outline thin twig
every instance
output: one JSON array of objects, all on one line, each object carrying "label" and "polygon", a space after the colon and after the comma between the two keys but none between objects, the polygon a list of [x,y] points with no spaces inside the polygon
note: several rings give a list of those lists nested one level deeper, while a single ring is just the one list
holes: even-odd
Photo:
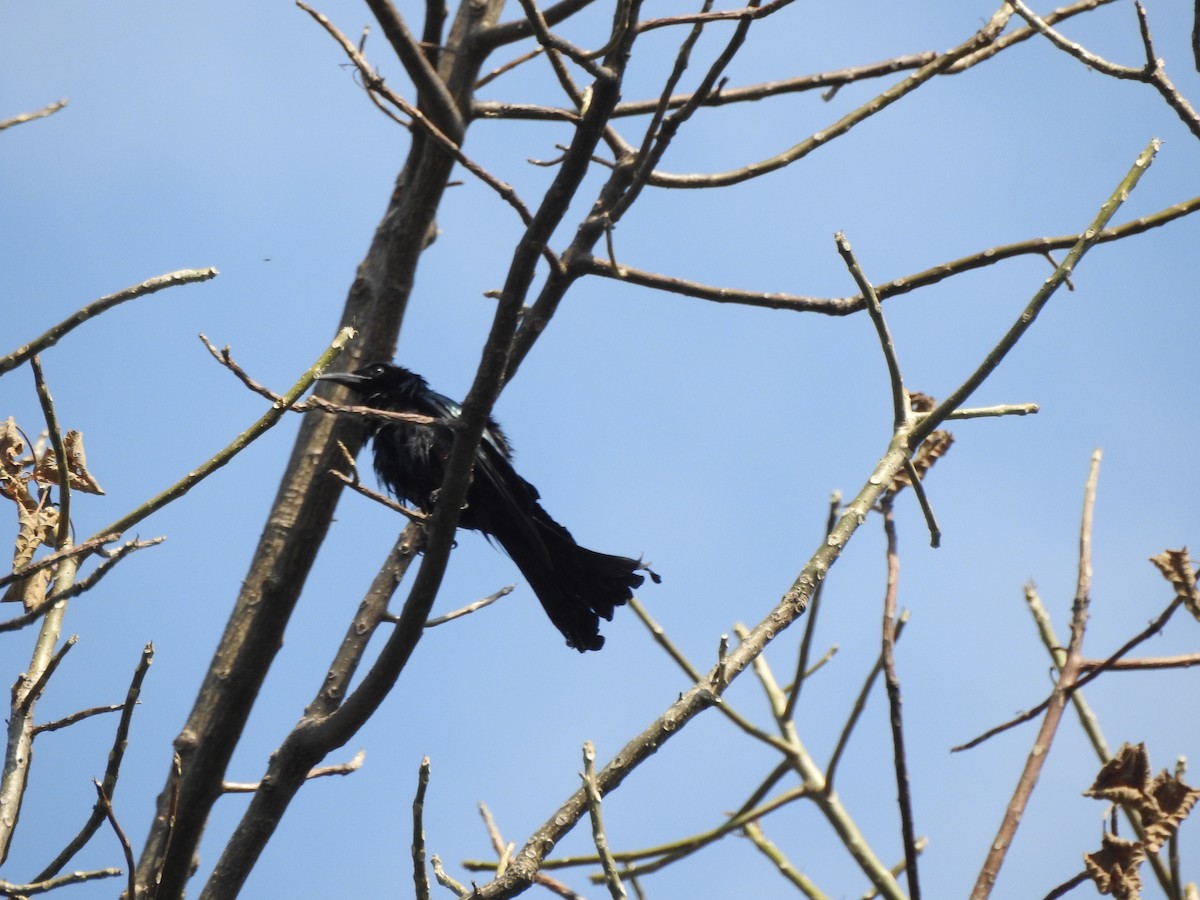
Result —
[{"label": "thin twig", "polygon": [[[895,661],[895,647],[897,635],[897,595],[899,572],[898,541],[893,514],[892,496],[888,495],[881,504],[886,542],[886,556],[887,574],[881,630],[882,634],[880,659],[884,675],[889,707],[889,721],[893,743],[893,759],[901,824],[901,831],[905,854],[906,872],[910,900],[920,900],[920,889],[914,818],[903,729],[901,688]],[[903,400],[905,408],[909,405],[906,396]]]},{"label": "thin twig", "polygon": [[98,780],[93,780],[98,797],[99,804],[119,841],[126,861],[128,882],[128,897],[132,898],[136,897],[135,865],[131,846],[129,840],[117,819],[110,800],[101,784]]},{"label": "thin twig", "polygon": [[402,17],[389,0],[367,0],[368,5],[417,89],[417,95],[420,105],[429,110],[431,121],[457,145],[461,144],[465,130],[465,123],[452,95],[404,22]]},{"label": "thin twig", "polygon": [[946,420],[953,420],[988,417],[998,417],[1014,415],[1021,416],[1035,414],[1040,411],[1040,405],[1032,403],[1024,404],[1003,404],[990,407],[959,409],[946,416]]},{"label": "thin twig", "polygon": [[515,589],[515,585],[508,585],[489,595],[473,602],[459,609],[444,615],[427,620],[425,624],[425,628],[431,628],[467,615],[492,604],[501,598],[511,593]]},{"label": "thin twig", "polygon": [[[649,874],[693,853],[741,828],[748,822],[757,820],[809,794],[803,786],[789,790],[759,805],[754,804],[737,812],[712,829],[664,844],[632,851],[613,852],[613,858],[618,862],[627,865],[645,859],[653,860],[645,865],[631,866],[621,871],[623,876]],[[589,854],[569,857],[552,858],[545,861],[543,869],[552,870],[600,864],[598,855]],[[472,871],[490,871],[498,868],[495,862],[478,860],[465,860],[462,867]],[[784,762],[783,774],[791,771],[791,767]]]},{"label": "thin twig", "polygon": [[761,853],[765,855],[776,867],[782,875],[796,887],[808,900],[829,900],[829,895],[820,890],[812,880],[797,869],[777,846],[766,837],[757,822],[749,822],[743,827],[743,832]]},{"label": "thin twig", "polygon": [[562,38],[550,32],[548,24],[533,0],[520,0],[520,4],[530,24],[535,38],[546,51],[546,56],[558,73],[562,84],[562,75],[565,71],[557,54],[566,56],[593,78],[604,78],[607,74],[592,60],[597,54],[584,51]]},{"label": "thin twig", "polygon": [[1100,455],[1099,451],[1094,451],[1086,484],[1080,530],[1078,570],[1075,594],[1072,605],[1071,633],[1062,667],[1044,718],[995,838],[990,842],[988,851],[971,894],[971,900],[986,900],[990,895],[1015,834],[1049,753],[1069,695],[1069,688],[1077,682],[1090,597],[1092,574],[1091,540]]},{"label": "thin twig", "polygon": [[1152,139],[1139,155],[1132,166],[1053,274],[1046,279],[1014,323],[972,374],[915,427],[912,437],[914,447],[940,425],[949,412],[960,407],[994,370],[1032,325],[1057,289],[1072,273],[1076,265],[1094,245],[1112,217],[1128,197],[1152,162],[1162,144],[1158,139]]},{"label": "thin twig", "polygon": [[[1043,643],[1050,655],[1055,668],[1060,671],[1065,660],[1066,653],[1056,635],[1048,612],[1033,585],[1027,585],[1024,593],[1029,610],[1033,616]],[[1078,687],[1070,692],[1071,700],[1081,724],[1093,747],[1101,764],[1107,763],[1112,757],[1112,752],[1103,734],[1098,719],[1085,698],[1082,690]],[[1170,873],[1164,865],[1159,854],[1150,852],[1146,857],[1165,892],[1170,895],[1169,886],[1172,882]],[[1130,804],[1121,806],[1139,839],[1145,843],[1146,833],[1139,812]],[[1089,661],[1080,660],[1080,673],[1089,671]],[[1098,668],[1104,663],[1092,661],[1090,668]],[[1108,668],[1120,668],[1120,662],[1109,664]]]},{"label": "thin twig", "polygon": [[941,530],[934,512],[928,498],[921,475],[913,461],[910,459],[905,462],[905,471],[914,495],[916,497],[930,535],[930,546],[935,549],[940,547]]},{"label": "thin twig", "polygon": [[1124,66],[1111,62],[1089,51],[1080,44],[1071,41],[1051,27],[1046,21],[1039,17],[1021,0],[1012,0],[1012,6],[1032,27],[1057,47],[1085,64],[1088,68],[1118,79],[1139,81],[1148,84],[1156,89],[1196,137],[1200,137],[1200,115],[1177,89],[1167,76],[1161,60],[1157,56],[1152,43],[1145,9],[1139,1],[1135,3],[1146,59],[1145,65],[1140,68]]},{"label": "thin twig", "polygon": [[[1176,596],[1161,613],[1142,630],[1127,641],[1098,665],[1093,667],[1085,674],[1081,673],[1077,680],[1068,688],[1068,693],[1081,689],[1105,671],[1135,647],[1161,631],[1175,612],[1182,606],[1184,601],[1180,596]],[[1034,707],[962,744],[951,747],[951,752],[958,752],[971,749],[999,734],[1036,717],[1047,709],[1052,700],[1053,695]]]},{"label": "thin twig", "polygon": [[[486,75],[479,78],[475,83],[474,88],[478,90],[502,75],[535,58],[546,51],[543,47],[539,46],[518,56],[509,62],[497,67]],[[486,116],[486,112],[482,114],[479,108],[481,104],[475,103],[473,107],[473,114]]]},{"label": "thin twig", "polygon": [[30,113],[25,113],[0,121],[0,131],[41,118],[50,116],[68,105],[68,100],[64,98],[50,103],[38,110]]},{"label": "thin twig", "polygon": [[[700,682],[704,677],[673,643],[666,634],[664,629],[650,614],[638,598],[632,597],[628,605],[648,629],[654,639],[680,667],[693,682]],[[777,736],[769,733],[755,725],[739,713],[726,701],[722,700],[717,708],[739,728],[746,733],[786,754],[791,753],[791,748]],[[719,688],[724,689],[725,684],[721,684]]]},{"label": "thin twig", "polygon": [[[120,707],[122,713],[115,730],[113,742],[110,749],[105,773],[100,786],[105,797],[110,799],[114,796],[122,762],[126,751],[133,712],[138,703],[141,688],[154,656],[154,646],[148,643],[143,649],[123,702]],[[106,814],[101,804],[97,803],[93,808],[88,820],[78,833],[56,857],[36,876],[36,880],[42,881],[54,875],[67,865],[77,852],[85,846],[104,821]]]},{"label": "thin twig", "polygon": [[1139,671],[1186,668],[1200,664],[1200,654],[1184,654],[1175,656],[1142,658],[1123,660],[1110,661],[1095,659],[1086,659],[1081,661],[1081,671],[1088,672],[1102,668],[1114,671]]},{"label": "thin twig", "polygon": [[866,276],[843,232],[839,231],[834,235],[837,249],[866,302],[866,308],[877,333],[877,337],[884,357],[888,372],[893,404],[894,428],[899,429],[912,414],[907,399],[895,345],[882,310],[881,304],[874,287]]},{"label": "thin twig", "polygon": [[582,776],[592,828],[593,842],[599,856],[604,874],[604,879],[610,894],[616,900],[626,900],[627,894],[621,882],[621,877],[608,845],[603,823],[601,807],[601,795],[596,782],[595,767],[595,746],[588,740],[583,746],[584,770]]},{"label": "thin twig", "polygon": [[[892,866],[890,870],[894,877],[898,877],[906,870],[906,864],[903,860]],[[915,848],[918,854],[923,853],[928,845],[928,838],[922,837],[915,841]],[[878,891],[872,889],[862,895],[862,900],[874,900],[878,895]]]},{"label": "thin twig", "polygon": [[503,873],[511,859],[512,853],[515,848],[513,844],[505,841],[492,813],[486,803],[480,802],[478,806],[480,814],[497,858],[495,869],[498,874]]},{"label": "thin twig", "polygon": [[18,884],[6,881],[0,879],[0,894],[15,898],[44,893],[69,885],[78,884],[102,878],[119,877],[123,872],[118,868],[107,868],[105,869],[73,872],[64,876],[37,881],[25,884]]},{"label": "thin twig", "polygon": [[60,730],[92,717],[122,710],[124,704],[112,704],[104,706],[94,707],[78,711],[53,721],[34,726],[34,735]]},{"label": "thin twig", "polygon": [[424,756],[419,767],[417,788],[412,805],[413,826],[412,847],[413,877],[416,900],[430,900],[430,886],[426,863],[426,850],[423,820],[425,797],[430,777],[430,760],[428,756]]},{"label": "thin twig", "polygon": [[[869,673],[853,704],[849,717],[843,727],[825,770],[825,777],[828,789],[832,790],[838,765],[847,747],[853,730],[866,707],[866,702],[877,678],[883,670],[883,659],[879,657]],[[906,610],[901,612],[896,623],[895,640],[899,640],[910,615]]]},{"label": "thin twig", "polygon": [[[618,272],[606,259],[594,258],[573,263],[582,273],[602,276],[657,290],[723,303],[842,316],[865,310],[865,301],[861,296],[841,297],[820,297],[748,290],[711,285],[637,269],[623,262]],[[1082,238],[1080,234],[1031,239],[989,248],[970,255],[938,264],[928,269],[875,285],[876,292],[881,300],[906,294],[962,273],[992,265],[1005,260],[1032,254],[1041,254],[1048,250],[1069,250]],[[1200,197],[1195,197],[1154,213],[1102,231],[1097,237],[1097,244],[1117,241],[1159,227],[1200,210]]]},{"label": "thin twig", "polygon": [[438,883],[452,891],[458,898],[465,898],[471,895],[472,891],[467,888],[447,874],[444,870],[440,859],[437,854],[433,854],[431,858],[431,865],[433,869],[435,877]]},{"label": "thin twig", "polygon": [[[311,780],[322,777],[349,775],[361,769],[365,759],[365,749],[360,749],[348,762],[328,765],[313,768],[306,774],[306,780]],[[229,794],[242,793],[253,793],[261,789],[262,783],[242,783],[224,781],[222,785],[222,791]]]},{"label": "thin twig", "polygon": [[353,328],[346,327],[341,329],[327,348],[281,399],[278,403],[219,452],[178,481],[125,516],[97,533],[102,534],[125,531],[171,502],[184,495],[207,477],[227,464],[238,454],[277,423],[296,400],[308,390],[318,373],[324,371],[356,334]]},{"label": "thin twig", "polygon": [[[18,630],[34,622],[48,612],[53,612],[56,605],[62,601],[68,600],[80,595],[91,589],[124,558],[134,551],[158,545],[164,541],[164,536],[147,540],[133,540],[127,542],[117,549],[84,579],[64,579],[61,567],[56,577],[54,592],[20,615],[7,620],[0,621],[0,632]],[[64,564],[78,565],[81,556],[64,555]],[[92,552],[98,552],[98,546],[92,546]]]},{"label": "thin twig", "polygon": [[21,715],[29,715],[36,701],[40,698],[52,676],[66,655],[78,641],[78,635],[71,635],[53,654],[45,667],[31,685],[23,694],[17,708]]},{"label": "thin twig", "polygon": [[1005,4],[984,27],[958,46],[942,54],[902,81],[878,95],[832,124],[784,151],[771,157],[729,171],[705,174],[676,174],[654,171],[647,182],[653,186],[696,189],[723,187],[740,183],[788,166],[845,133],[942,73],[955,63],[994,41],[1003,29],[1012,11]]},{"label": "thin twig", "polygon": [[199,270],[184,269],[158,276],[113,294],[101,298],[83,307],[29,343],[21,346],[6,356],[0,358],[0,375],[16,367],[32,356],[56,344],[60,339],[79,325],[121,303],[174,286],[210,280],[219,274],[217,269],[211,267]]},{"label": "thin twig", "polygon": [[338,470],[330,470],[329,474],[356,492],[404,516],[411,521],[417,523],[425,522],[428,518],[427,513],[408,507],[381,493],[368,488],[360,482],[356,476],[348,475]]},{"label": "thin twig", "polygon": [[[1066,652],[1057,638],[1049,613],[1033,585],[1029,584],[1025,588],[1024,592],[1026,603],[1033,617],[1043,643],[1049,653],[1056,671],[1060,671],[1065,662]],[[1089,738],[1101,764],[1106,763],[1112,756],[1111,750],[1100,728],[1099,722],[1087,701],[1082,690],[1073,690],[1070,695],[1082,727]],[[1087,664],[1081,659],[1080,672],[1085,671]]]},{"label": "thin twig", "polygon": [[105,544],[113,542],[121,537],[120,533],[111,533],[96,536],[88,540],[51,553],[46,556],[13,570],[10,574],[0,577],[0,587],[5,587],[30,575],[42,569],[56,564],[66,557],[87,555],[100,549]]},{"label": "thin twig", "polygon": [[[464,154],[457,141],[447,134],[418,109],[388,87],[351,41],[326,17],[300,0],[296,0],[296,5],[313,17],[338,43],[360,72],[369,93],[376,93],[385,98],[413,120],[414,125],[418,126],[469,171],[492,189],[517,212],[523,223],[528,224],[533,219],[528,209],[510,185],[498,179]],[[551,254],[548,258],[552,265],[557,265],[557,259]]]},{"label": "thin twig", "polygon": [[1057,886],[1044,896],[1043,900],[1057,900],[1065,896],[1076,888],[1087,882],[1090,876],[1086,868],[1070,879]]}]

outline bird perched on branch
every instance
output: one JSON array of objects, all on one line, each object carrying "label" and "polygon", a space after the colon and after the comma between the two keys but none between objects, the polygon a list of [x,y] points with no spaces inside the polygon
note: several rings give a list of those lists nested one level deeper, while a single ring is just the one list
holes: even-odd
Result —
[{"label": "bird perched on branch", "polygon": [[[462,528],[479,531],[500,545],[514,561],[537,596],[552,623],[566,636],[567,645],[581,651],[601,649],[605,638],[599,634],[599,616],[611,621],[615,607],[624,605],[644,580],[637,570],[645,568],[639,560],[596,552],[578,545],[569,532],[540,506],[538,490],[514,471],[510,445],[496,422],[490,418],[475,457],[473,477],[458,524]],[[454,439],[452,426],[376,420],[372,425],[374,469],[381,482],[400,499],[428,512],[433,508]],[[460,418],[461,405],[429,388],[425,379],[402,367],[379,361],[352,372],[323,374],[319,379],[347,386],[357,393],[364,405],[380,410],[413,413],[443,420]]]}]

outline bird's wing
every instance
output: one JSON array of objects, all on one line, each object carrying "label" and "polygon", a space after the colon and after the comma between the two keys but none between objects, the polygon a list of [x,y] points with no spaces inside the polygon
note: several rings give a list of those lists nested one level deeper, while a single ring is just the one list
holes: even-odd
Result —
[{"label": "bird's wing", "polygon": [[[497,423],[489,418],[475,460],[475,478],[483,481],[505,506],[509,513],[504,524],[524,534],[526,540],[549,564],[551,557],[537,528],[533,513],[540,495],[535,487],[526,481],[516,472],[511,463],[511,447]],[[425,395],[436,415],[450,419],[461,418],[462,406],[448,397],[429,390]]]}]

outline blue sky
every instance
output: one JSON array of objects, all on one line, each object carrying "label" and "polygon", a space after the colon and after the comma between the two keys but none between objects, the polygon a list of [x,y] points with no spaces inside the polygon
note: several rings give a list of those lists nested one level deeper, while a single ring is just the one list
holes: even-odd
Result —
[{"label": "blue sky", "polygon": [[[0,3],[0,119],[68,97],[65,111],[0,135],[3,353],[95,298],[175,268],[217,266],[219,279],[142,298],[83,326],[42,356],[63,425],[83,431],[91,467],[108,494],[74,502],[76,535],[90,535],[213,454],[262,413],[262,403],[213,362],[194,335],[202,331],[266,384],[285,388],[326,346],[407,147],[407,135],[370,106],[329,37],[292,4],[19,3]],[[1035,733],[1029,725],[965,755],[947,749],[1040,700],[1048,690],[1047,659],[1023,605],[1022,586],[1032,579],[1066,635],[1083,483],[1092,449],[1102,447],[1089,655],[1103,655],[1146,624],[1170,598],[1147,556],[1197,540],[1195,262],[1200,226],[1194,218],[1094,251],[972,403],[1040,403],[1039,416],[955,423],[956,445],[928,482],[945,538],[933,552],[911,496],[900,501],[901,602],[913,615],[899,650],[918,831],[930,838],[922,873],[927,896],[966,895]],[[596,280],[579,283],[496,406],[524,473],[582,544],[648,558],[665,578],[640,596],[696,665],[710,666],[721,634],[768,613],[820,539],[830,492],[855,493],[886,446],[892,416],[885,369],[870,322],[722,305]],[[1115,221],[1124,222],[1200,194],[1200,146],[1151,88],[1105,78],[1037,40],[970,71],[936,81],[795,166],[722,192],[647,192],[613,236],[622,263],[715,284],[834,297],[855,292],[831,236],[845,230],[870,278],[882,282],[994,245],[1083,229],[1152,136],[1165,140],[1160,156]],[[518,846],[576,786],[583,740],[605,760],[689,685],[628,611],[608,625],[602,654],[567,651],[510,562],[475,535],[462,535],[436,609],[442,613],[516,581],[515,593],[490,609],[429,633],[393,695],[342,756],[367,749],[362,771],[305,787],[246,888],[244,897],[306,896],[320,883],[366,898],[408,891],[409,806],[422,754],[433,758],[426,823],[429,846],[462,881],[461,860],[491,855],[475,806],[483,800]],[[140,534],[168,540],[126,561],[96,592],[72,604],[66,629],[81,636],[38,709],[44,720],[121,698],[143,643],[156,644],[115,805],[137,847],[167,772],[170,751],[244,575],[298,424],[288,420],[185,499],[141,524]],[[488,189],[468,176],[445,197],[438,239],[422,259],[397,357],[453,397],[465,393],[475,367],[520,222]],[[381,509],[346,496],[228,776],[252,782],[318,686],[342,630],[401,523]],[[956,45],[993,12],[986,3],[796,5],[758,25],[729,75],[734,86]],[[623,850],[711,828],[758,784],[777,760],[710,711],[672,741],[605,803],[610,844]],[[885,304],[908,386],[943,397],[977,364],[1051,270],[1034,256],[963,276]],[[824,759],[877,652],[884,569],[879,521],[868,522],[830,576],[816,646],[840,651],[806,689],[797,724],[807,746]],[[1039,896],[1080,869],[1080,854],[1098,845],[1103,806],[1080,796],[1097,768],[1075,721],[1067,717],[994,896]],[[669,171],[716,171],[775,153],[834,121],[894,80],[848,86],[827,103],[812,92],[698,114],[663,161]],[[115,722],[102,718],[42,737],[7,879],[30,877],[75,831],[89,810]],[[1112,742],[1146,740],[1156,769],[1199,752],[1196,719],[1166,709],[1195,689],[1187,675],[1131,674],[1104,678],[1088,693]],[[900,859],[883,694],[874,695],[843,767],[838,790],[884,860]],[[745,840],[732,838],[645,883],[650,897],[791,896],[785,883]],[[465,149],[533,201],[552,174],[525,161],[552,158],[568,131],[557,125],[476,122]],[[800,806],[764,821],[764,831],[832,896],[859,895],[866,886],[814,810]],[[1115,2],[1065,29],[1096,52],[1132,66],[1143,60],[1132,5]],[[1157,51],[1183,93],[1200,98],[1182,4],[1149,4]],[[0,378],[0,412],[36,432],[41,420],[27,367]],[[486,87],[487,99],[556,99],[545,67],[529,66]],[[649,34],[625,96],[652,96],[672,34]],[[234,795],[218,804],[203,847],[196,891],[247,802]],[[31,634],[0,635],[9,682],[27,665]],[[320,7],[351,36],[369,19],[365,6],[337,1]],[[102,833],[70,868],[118,864],[116,841]],[[762,694],[747,675],[727,700],[767,724]],[[792,668],[799,628],[780,636],[767,655],[782,680]],[[1178,620],[1147,654],[1190,652],[1189,622]],[[367,53],[398,88],[403,72],[375,28]],[[555,243],[565,244],[604,174],[592,173]],[[72,897],[113,897],[113,882],[71,889]],[[709,59],[723,30],[714,28],[696,58]],[[585,851],[585,828],[558,849]],[[400,6],[415,23],[423,5]]]}]

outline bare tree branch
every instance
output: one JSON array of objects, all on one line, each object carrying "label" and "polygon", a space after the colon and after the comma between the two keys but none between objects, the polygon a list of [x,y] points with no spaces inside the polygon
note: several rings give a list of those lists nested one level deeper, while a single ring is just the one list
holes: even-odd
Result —
[{"label": "bare tree branch", "polygon": [[1050,750],[1069,695],[1069,688],[1075,683],[1078,676],[1090,597],[1092,573],[1091,539],[1100,454],[1097,450],[1093,455],[1086,485],[1081,527],[1077,583],[1072,608],[1071,634],[1064,661],[1042,724],[996,836],[989,846],[989,850],[971,894],[971,900],[985,900],[991,893],[1016,831]]},{"label": "bare tree branch", "polygon": [[34,120],[52,115],[67,106],[68,102],[65,98],[50,103],[39,110],[29,113],[20,114],[11,118],[0,120],[0,131]]},{"label": "bare tree branch", "polygon": [[217,269],[211,267],[203,270],[180,270],[150,279],[116,293],[101,298],[85,306],[32,341],[19,347],[8,355],[0,358],[0,375],[18,366],[34,355],[55,345],[60,339],[79,325],[121,303],[177,285],[201,282],[215,278],[219,273]]}]

